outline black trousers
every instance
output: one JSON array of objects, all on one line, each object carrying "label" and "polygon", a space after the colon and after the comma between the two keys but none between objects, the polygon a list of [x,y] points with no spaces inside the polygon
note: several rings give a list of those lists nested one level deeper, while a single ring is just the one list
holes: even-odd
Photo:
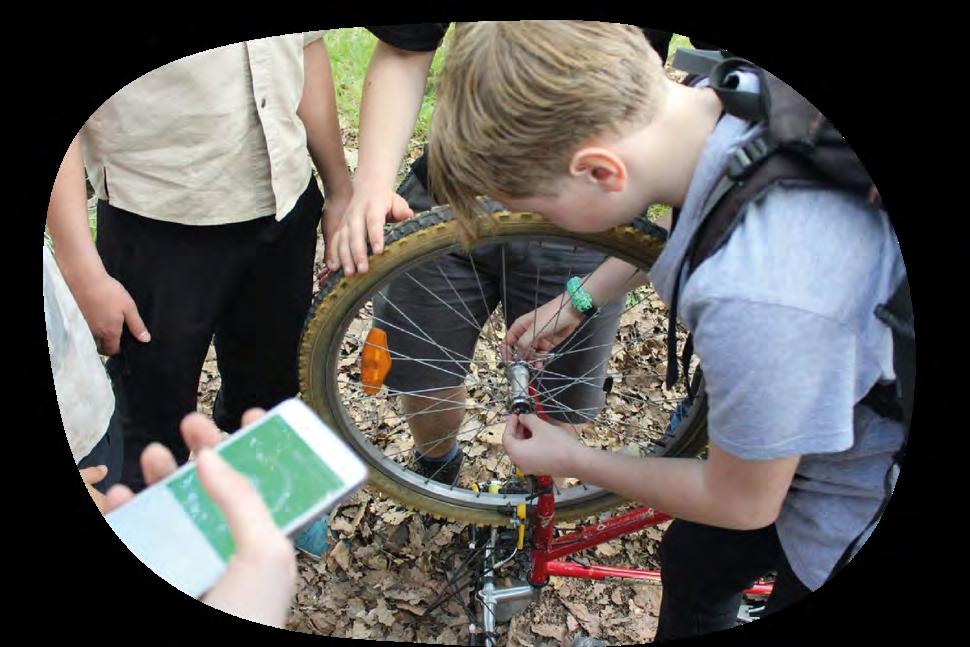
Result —
[{"label": "black trousers", "polygon": [[314,179],[288,215],[278,222],[273,216],[228,225],[191,226],[150,219],[98,202],[97,248],[108,273],[123,284],[133,298],[152,337],[148,344],[137,341],[125,327],[118,354],[108,359],[107,368],[115,388],[118,411],[124,433],[124,462],[122,482],[137,491],[145,486],[138,458],[147,445],[155,440],[170,448],[180,464],[187,460],[189,451],[180,435],[179,424],[185,415],[197,409],[197,390],[202,367],[213,336],[222,383],[212,412],[217,425],[226,432],[238,429],[243,411],[252,407],[269,408],[298,392],[297,356],[299,340],[312,295],[314,254],[323,198]]},{"label": "black trousers", "polygon": [[772,613],[789,605],[810,592],[794,574],[780,544],[774,525],[751,531],[729,530],[675,519],[664,535],[659,552],[661,564],[662,595],[656,642],[700,635],[736,626],[743,591],[772,570],[777,572],[772,594],[767,601],[764,614]]},{"label": "black trousers", "polygon": [[78,462],[77,469],[81,469],[103,465],[108,469],[107,474],[103,480],[92,486],[103,494],[114,484],[120,482],[123,462],[123,434],[119,418],[119,412],[116,406],[111,417],[105,434],[86,456]]}]

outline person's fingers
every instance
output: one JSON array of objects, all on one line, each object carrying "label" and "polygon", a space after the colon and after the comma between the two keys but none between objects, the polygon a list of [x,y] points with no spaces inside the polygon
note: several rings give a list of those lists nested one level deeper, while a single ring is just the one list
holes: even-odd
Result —
[{"label": "person's fingers", "polygon": [[507,339],[506,343],[501,344],[499,349],[501,358],[503,362],[509,362],[513,360],[512,348],[514,344],[509,343]]},{"label": "person's fingers", "polygon": [[341,266],[346,276],[351,276],[356,272],[351,245],[351,232],[346,226],[343,230],[338,251]]},{"label": "person's fingers", "polygon": [[120,347],[120,340],[124,324],[124,319],[110,331],[102,332],[96,336],[97,344],[100,353],[109,356],[113,356],[119,353]]},{"label": "person's fingers", "polygon": [[191,452],[197,452],[204,447],[210,447],[219,443],[221,439],[221,432],[212,420],[199,412],[193,412],[186,415],[181,422],[180,426],[181,434]]},{"label": "person's fingers", "polygon": [[225,516],[237,548],[240,552],[258,549],[263,540],[268,537],[274,537],[279,531],[259,494],[242,474],[231,468],[213,449],[203,449],[198,455],[197,466],[200,483]]},{"label": "person's fingers", "polygon": [[124,319],[132,336],[144,343],[151,341],[151,336],[143,320],[133,299],[129,295],[123,311]]},{"label": "person's fingers", "polygon": [[339,249],[343,235],[343,228],[338,228],[334,233],[325,249],[325,265],[331,272],[335,271],[341,267]]},{"label": "person's fingers", "polygon": [[252,408],[243,413],[242,419],[242,425],[246,426],[256,421],[266,414],[265,410],[258,408]]},{"label": "person's fingers", "polygon": [[92,500],[101,514],[105,514],[108,511],[107,500],[104,494],[91,486],[86,484],[86,488]]},{"label": "person's fingers", "polygon": [[512,414],[507,419],[503,435],[503,444],[510,455],[513,454],[518,442],[521,440],[518,436],[518,422],[516,414]]},{"label": "person's fingers", "polygon": [[364,221],[350,231],[350,248],[355,272],[365,273],[368,269],[367,254],[367,243],[366,239],[368,223]]},{"label": "person's fingers", "polygon": [[[368,213],[366,221],[367,236],[374,254],[382,254],[384,245],[383,226],[388,219],[389,212],[374,208]],[[366,246],[363,251],[363,258],[357,255],[355,249],[355,257],[357,261],[359,270],[362,260],[366,264]]]},{"label": "person's fingers", "polygon": [[387,215],[387,220],[398,222],[413,217],[414,213],[413,209],[408,204],[406,200],[401,196],[395,193],[392,198],[391,208]]},{"label": "person's fingers", "polygon": [[518,338],[515,344],[516,347],[520,356],[524,358],[531,358],[537,348],[533,337],[531,333],[527,331]]},{"label": "person's fingers", "polygon": [[519,316],[509,327],[506,336],[506,345],[510,348],[514,348],[519,349],[520,355],[525,356],[524,350],[528,350],[531,337],[532,322],[535,312]]},{"label": "person's fingers", "polygon": [[96,484],[103,480],[107,476],[108,468],[104,465],[97,465],[79,470],[80,475],[84,483],[90,485]]},{"label": "person's fingers", "polygon": [[134,493],[126,486],[122,484],[116,484],[107,490],[105,497],[106,501],[104,512],[108,512],[128,502],[134,497]]},{"label": "person's fingers", "polygon": [[533,431],[542,426],[550,423],[543,422],[536,414],[523,414],[519,416],[519,428],[518,432],[523,439],[530,439],[533,435]]},{"label": "person's fingers", "polygon": [[140,458],[143,475],[147,484],[151,485],[172,473],[177,469],[177,464],[174,457],[170,451],[159,443],[153,442],[144,449]]}]

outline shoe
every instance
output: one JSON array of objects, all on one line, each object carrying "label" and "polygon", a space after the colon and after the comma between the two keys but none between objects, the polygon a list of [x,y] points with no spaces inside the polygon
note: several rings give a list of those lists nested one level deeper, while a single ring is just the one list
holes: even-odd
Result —
[{"label": "shoe", "polygon": [[672,436],[683,419],[687,414],[693,404],[693,398],[688,397],[679,402],[672,415],[664,434],[664,438],[669,438]]},{"label": "shoe", "polygon": [[307,527],[295,538],[294,543],[295,548],[314,559],[319,560],[323,558],[329,549],[331,534],[333,539],[337,539],[338,535],[331,533],[328,527],[329,515],[324,515],[312,523]]},{"label": "shoe", "polygon": [[428,461],[422,457],[416,457],[410,465],[410,469],[416,473],[448,486],[454,486],[458,481],[460,474],[460,469],[464,459],[464,454],[459,450],[453,458],[443,463]]}]

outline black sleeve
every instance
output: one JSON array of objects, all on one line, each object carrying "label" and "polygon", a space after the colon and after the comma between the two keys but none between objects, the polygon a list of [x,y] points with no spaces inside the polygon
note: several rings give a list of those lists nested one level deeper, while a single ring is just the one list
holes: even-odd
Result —
[{"label": "black sleeve", "polygon": [[451,23],[417,23],[394,25],[372,26],[365,26],[369,31],[382,41],[392,46],[403,50],[419,52],[433,51],[438,48],[450,24]]},{"label": "black sleeve", "polygon": [[641,30],[653,49],[657,51],[662,61],[666,61],[668,56],[668,52],[672,36],[671,32],[660,30],[647,28],[640,26]]},{"label": "black sleeve", "polygon": [[[651,45],[658,53],[662,60],[666,60],[668,55],[673,33],[671,32],[648,28],[640,26],[640,28]],[[707,50],[717,50],[718,48],[706,43],[691,38],[690,42],[696,49]]]}]

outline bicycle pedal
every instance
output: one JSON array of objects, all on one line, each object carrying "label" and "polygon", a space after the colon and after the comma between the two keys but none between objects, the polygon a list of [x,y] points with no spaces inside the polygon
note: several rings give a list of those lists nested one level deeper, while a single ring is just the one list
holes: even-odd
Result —
[{"label": "bicycle pedal", "polygon": [[737,619],[739,623],[744,624],[751,622],[760,618],[764,610],[765,606],[764,604],[755,605],[743,604],[740,606]]}]

